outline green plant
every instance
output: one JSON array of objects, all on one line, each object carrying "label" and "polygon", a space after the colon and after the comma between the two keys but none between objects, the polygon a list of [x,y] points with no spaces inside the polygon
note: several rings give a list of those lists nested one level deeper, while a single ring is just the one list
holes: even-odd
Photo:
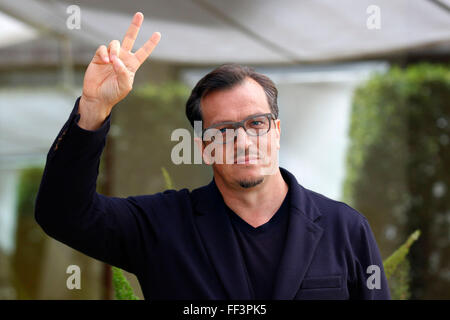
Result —
[{"label": "green plant", "polygon": [[410,264],[407,258],[411,245],[416,241],[417,241],[420,235],[420,230],[417,230],[408,237],[407,241],[403,244],[383,262],[384,269],[391,291],[391,298],[394,300],[407,300],[410,296],[410,292],[409,288],[410,284]]},{"label": "green plant", "polygon": [[170,176],[167,171],[163,166],[161,169],[163,174],[166,186],[166,189],[173,189],[173,184]]},{"label": "green plant", "polygon": [[113,285],[115,292],[115,299],[118,300],[141,300],[134,293],[132,288],[127,279],[124,275],[121,269],[113,266],[112,269],[113,274],[112,277],[113,281]]}]

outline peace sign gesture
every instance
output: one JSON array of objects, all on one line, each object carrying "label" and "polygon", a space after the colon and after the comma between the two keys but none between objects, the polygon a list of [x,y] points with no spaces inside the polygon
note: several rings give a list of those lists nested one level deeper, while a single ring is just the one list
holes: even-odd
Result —
[{"label": "peace sign gesture", "polygon": [[157,45],[161,37],[159,32],[153,33],[149,40],[139,49],[135,53],[131,52],[135,41],[144,18],[142,13],[137,12],[134,16],[121,44],[118,40],[112,40],[107,47],[103,44],[98,48],[85,73],[83,85],[83,91],[79,107],[79,111],[81,114],[79,125],[87,129],[96,129],[110,113],[112,108],[128,94],[132,89],[135,73],[142,64],[148,57]]}]

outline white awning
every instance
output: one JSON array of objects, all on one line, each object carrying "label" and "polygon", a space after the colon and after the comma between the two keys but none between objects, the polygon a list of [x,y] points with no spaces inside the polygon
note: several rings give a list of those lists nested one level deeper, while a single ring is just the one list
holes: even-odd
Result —
[{"label": "white awning", "polygon": [[[113,39],[121,40],[135,12],[144,12],[145,20],[136,45],[141,46],[154,31],[161,31],[163,38],[152,57],[157,60],[194,64],[217,64],[225,62],[234,62],[252,64],[277,64],[327,61],[371,57],[379,57],[383,55],[436,45],[450,43],[450,17],[447,0],[316,0],[312,1],[300,0],[226,0],[136,0],[122,1],[100,0],[41,1],[33,0],[0,0],[0,10],[43,31],[66,35],[96,47],[101,44],[107,44]],[[65,25],[69,15],[66,11],[70,5],[78,5],[81,10],[81,28],[71,30]],[[379,29],[370,29],[366,24],[379,21]],[[379,8],[379,20],[373,18]]]}]

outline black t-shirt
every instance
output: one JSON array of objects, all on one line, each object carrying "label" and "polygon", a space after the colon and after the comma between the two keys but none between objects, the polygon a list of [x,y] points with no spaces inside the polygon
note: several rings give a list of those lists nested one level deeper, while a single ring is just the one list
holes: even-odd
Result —
[{"label": "black t-shirt", "polygon": [[282,204],[278,210],[269,221],[255,228],[249,224],[227,206],[227,213],[228,211],[243,256],[248,277],[254,299],[263,300],[268,300],[272,298],[273,285],[275,280],[276,271],[283,252],[289,217],[289,203],[290,193],[289,190]]}]

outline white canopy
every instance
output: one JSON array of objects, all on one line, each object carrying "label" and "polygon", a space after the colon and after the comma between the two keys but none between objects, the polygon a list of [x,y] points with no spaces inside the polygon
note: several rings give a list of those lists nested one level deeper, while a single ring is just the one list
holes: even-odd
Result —
[{"label": "white canopy", "polygon": [[[192,64],[217,64],[225,62],[235,62],[253,64],[279,64],[305,62],[315,62],[366,57],[372,57],[424,47],[450,43],[450,18],[448,0],[335,0],[277,0],[136,0],[122,1],[100,0],[93,1],[85,0],[56,1],[34,0],[0,0],[0,10],[42,31],[65,35],[96,47],[101,44],[107,44],[113,39],[122,39],[134,12],[144,12],[145,20],[137,42],[138,47],[155,31],[161,31],[163,39],[153,55],[153,59]],[[68,7],[75,4],[81,8],[81,28],[70,30],[66,25]],[[377,9],[379,13],[379,29],[370,29],[367,25],[373,24]]]}]

